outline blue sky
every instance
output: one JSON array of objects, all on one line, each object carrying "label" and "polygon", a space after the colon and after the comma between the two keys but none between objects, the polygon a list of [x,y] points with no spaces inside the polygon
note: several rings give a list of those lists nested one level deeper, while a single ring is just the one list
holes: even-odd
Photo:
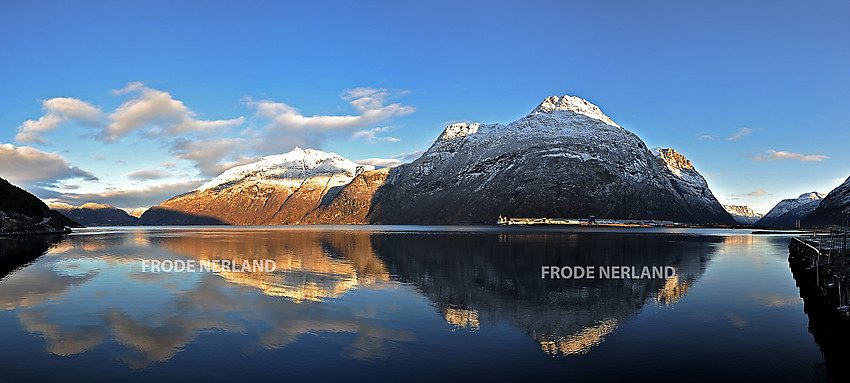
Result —
[{"label": "blue sky", "polygon": [[429,146],[447,124],[458,121],[508,123],[524,116],[547,96],[569,94],[590,100],[620,125],[638,134],[649,147],[672,147],[686,155],[707,179],[720,202],[748,205],[763,213],[779,200],[814,190],[827,192],[850,174],[850,155],[846,149],[850,116],[850,3],[835,1],[589,2],[213,2],[28,2],[0,2],[0,175],[40,195],[79,204],[91,200],[126,208],[145,207],[192,188],[224,168],[301,145],[336,152],[351,160],[378,159],[405,161]]}]

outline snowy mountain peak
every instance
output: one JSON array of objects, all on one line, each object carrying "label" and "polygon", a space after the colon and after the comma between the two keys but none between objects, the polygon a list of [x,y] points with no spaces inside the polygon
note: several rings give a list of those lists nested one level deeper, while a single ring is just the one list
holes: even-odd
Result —
[{"label": "snowy mountain peak", "polygon": [[620,127],[601,111],[600,108],[584,99],[573,96],[565,95],[560,97],[556,96],[552,96],[547,98],[531,112],[530,116],[538,114],[552,113],[556,111],[569,111],[596,119],[613,126]]},{"label": "snowy mountain peak", "polygon": [[813,200],[817,199],[821,199],[827,196],[826,195],[826,194],[813,191],[814,192],[805,193],[799,196],[798,199],[802,200],[809,199]]},{"label": "snowy mountain peak", "polygon": [[682,169],[694,169],[694,168],[688,159],[673,149],[669,148],[662,148],[658,147],[651,150],[655,156],[662,160],[670,171],[680,177]]},{"label": "snowy mountain peak", "polygon": [[481,125],[480,123],[456,123],[447,127],[444,131],[439,138],[439,140],[443,140],[474,134],[476,133]]},{"label": "snowy mountain peak", "polygon": [[313,176],[341,174],[352,178],[365,170],[373,170],[374,166],[357,164],[342,157],[335,153],[330,153],[312,149],[303,149],[296,147],[287,153],[267,156],[256,162],[232,168],[226,171],[214,179],[194,190],[200,191],[246,180],[273,182],[299,181]]}]

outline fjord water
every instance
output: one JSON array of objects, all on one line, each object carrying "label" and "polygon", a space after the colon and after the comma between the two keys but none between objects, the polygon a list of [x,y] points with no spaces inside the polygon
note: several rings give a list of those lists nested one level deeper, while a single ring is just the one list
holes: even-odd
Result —
[{"label": "fjord water", "polygon": [[[828,380],[833,373],[809,331],[809,319],[787,263],[788,235],[753,235],[747,230],[675,229],[436,227],[327,226],[323,227],[220,227],[168,228],[137,227],[80,229],[63,238],[1,238],[3,268],[0,283],[0,381],[46,380],[113,381],[270,379],[323,381],[335,378],[362,381],[400,379],[426,382],[438,379],[511,380],[546,378],[593,380],[715,381],[720,379],[778,381]],[[668,279],[541,280],[542,265],[575,266],[675,266],[678,274]],[[151,272],[142,268],[142,260],[256,260],[273,259],[278,269],[272,272]]]}]

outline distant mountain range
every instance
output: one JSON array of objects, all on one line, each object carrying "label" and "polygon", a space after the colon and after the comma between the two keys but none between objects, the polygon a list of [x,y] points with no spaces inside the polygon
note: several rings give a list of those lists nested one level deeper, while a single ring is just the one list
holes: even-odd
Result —
[{"label": "distant mountain range", "polygon": [[613,122],[594,105],[576,96],[549,97],[527,116],[508,125],[456,124],[447,127],[429,150],[413,162],[390,169],[380,169],[356,164],[333,153],[297,148],[286,154],[265,157],[261,161],[231,169],[201,187],[170,199],[146,211],[140,218],[141,224],[242,224],[368,223],[415,224],[494,223],[500,215],[518,217],[586,217],[591,215],[627,219],[657,219],[693,223],[735,224],[734,220],[717,201],[704,180],[685,157],[671,149],[649,150],[637,136]]},{"label": "distant mountain range", "polygon": [[125,211],[110,205],[94,203],[89,202],[79,206],[75,206],[62,203],[52,203],[48,205],[51,209],[60,212],[71,219],[85,226],[110,226],[133,225],[139,224],[138,218],[132,216]]},{"label": "distant mountain range", "polygon": [[734,205],[723,205],[724,209],[731,214],[734,219],[740,224],[750,225],[754,224],[764,216],[762,214],[756,213],[748,206]]}]

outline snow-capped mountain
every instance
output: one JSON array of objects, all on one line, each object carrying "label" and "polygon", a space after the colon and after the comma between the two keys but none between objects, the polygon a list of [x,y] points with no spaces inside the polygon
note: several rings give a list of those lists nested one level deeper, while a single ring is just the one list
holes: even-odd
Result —
[{"label": "snow-capped mountain", "polygon": [[682,222],[731,224],[735,222],[713,197],[704,180],[692,167],[662,167],[640,138],[615,123],[590,102],[576,97],[548,97],[527,116],[508,125],[495,124],[461,123],[448,126],[434,144],[417,160],[390,170],[385,185],[377,191],[370,221],[382,223],[452,223],[463,222],[492,223],[500,216],[527,217],[600,217],[673,220]]},{"label": "snow-capped mountain", "polygon": [[296,148],[285,154],[268,156],[254,163],[232,168],[209,182],[190,192],[170,199],[144,213],[141,219],[144,224],[205,223],[247,224],[287,224],[300,223],[302,218],[321,205],[329,203],[343,187],[363,171],[374,170],[373,166],[356,164],[336,154],[312,149]]},{"label": "snow-capped mountain", "polygon": [[278,185],[285,187],[299,187],[305,179],[318,176],[336,176],[349,177],[348,181],[362,171],[375,169],[369,165],[359,165],[342,157],[335,153],[329,153],[313,149],[302,149],[297,147],[285,154],[267,156],[256,162],[232,168],[194,190],[202,191],[214,188],[225,188],[238,183],[258,182]]},{"label": "snow-capped mountain", "polygon": [[773,226],[785,226],[792,227],[797,226],[797,223],[805,219],[818,207],[822,200],[826,195],[822,193],[814,192],[805,193],[794,199],[785,199],[776,204],[767,214],[755,223],[756,225]]},{"label": "snow-capped mountain", "polygon": [[849,178],[823,198],[820,203],[812,213],[802,220],[803,225],[810,226],[843,225],[848,225],[850,218],[850,188],[850,176]]},{"label": "snow-capped mountain", "polygon": [[755,212],[748,206],[736,205],[725,205],[724,203],[723,208],[732,215],[732,216],[738,223],[743,224],[751,225],[755,223],[763,217],[763,215]]}]

